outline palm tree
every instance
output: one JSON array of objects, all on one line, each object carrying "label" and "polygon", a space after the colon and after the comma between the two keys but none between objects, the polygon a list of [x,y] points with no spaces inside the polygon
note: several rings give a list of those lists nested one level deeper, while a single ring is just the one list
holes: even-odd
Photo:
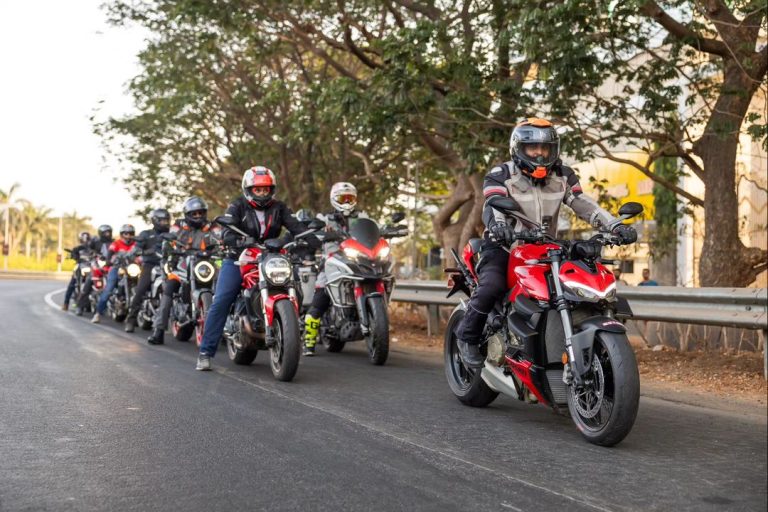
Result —
[{"label": "palm tree", "polygon": [[50,225],[52,209],[43,206],[37,207],[27,200],[22,200],[22,221],[23,236],[25,243],[25,256],[31,256],[31,247],[33,239],[36,243],[37,255],[39,261],[41,258],[41,244],[51,232]]},{"label": "palm tree", "polygon": [[[10,225],[17,223],[19,217],[15,199],[15,194],[21,185],[18,183],[13,183],[9,189],[5,190],[0,190],[0,202],[2,202],[5,213],[2,217],[3,223],[3,228],[0,234],[2,236],[3,244],[8,244],[10,253],[12,253],[14,248],[13,239],[11,236]],[[6,232],[8,235],[8,240],[6,240]]]}]

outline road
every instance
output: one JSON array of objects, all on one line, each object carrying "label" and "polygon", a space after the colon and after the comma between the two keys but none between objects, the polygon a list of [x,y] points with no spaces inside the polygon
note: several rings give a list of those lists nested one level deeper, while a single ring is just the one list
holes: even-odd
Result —
[{"label": "road", "polygon": [[166,336],[166,346],[147,346],[144,331],[130,335],[109,321],[97,326],[51,306],[61,300],[61,282],[0,280],[0,390],[0,511],[33,510],[314,510],[510,510],[515,511],[676,510],[766,510],[766,420],[762,415],[727,413],[643,396],[635,429],[619,446],[609,449],[586,444],[570,420],[545,408],[502,398],[482,411],[462,406],[449,392],[438,356],[394,349],[385,367],[371,367],[361,346],[304,360],[291,384],[273,381],[263,353],[250,368],[234,366],[221,351],[214,360],[215,372],[194,372],[195,349]]}]

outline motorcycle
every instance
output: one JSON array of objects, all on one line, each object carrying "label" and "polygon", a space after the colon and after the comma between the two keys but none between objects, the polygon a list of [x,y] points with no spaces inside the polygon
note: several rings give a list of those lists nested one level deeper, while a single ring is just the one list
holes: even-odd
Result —
[{"label": "motorcycle", "polygon": [[[388,358],[389,344],[389,320],[387,307],[394,285],[394,278],[391,272],[390,246],[386,239],[407,235],[405,226],[399,225],[385,227],[382,231],[374,220],[363,218],[355,221],[351,226],[348,233],[335,232],[324,234],[324,241],[340,240],[340,250],[329,256],[324,263],[327,280],[326,288],[332,304],[322,319],[319,336],[321,341],[329,352],[340,352],[348,342],[366,340],[370,363],[382,366]],[[401,211],[392,216],[393,222],[400,222],[404,217]]]},{"label": "motorcycle", "polygon": [[128,253],[118,253],[115,257],[118,270],[119,282],[108,298],[107,306],[107,310],[111,318],[116,322],[123,322],[127,316],[128,312],[128,307],[133,297],[134,291],[137,284],[141,269],[138,258]]},{"label": "motorcycle", "polygon": [[152,329],[154,317],[159,308],[162,295],[162,285],[165,278],[164,269],[159,265],[152,267],[151,274],[151,284],[150,288],[143,299],[137,314],[137,323],[141,329],[147,331]]},{"label": "motorcycle", "polygon": [[242,288],[228,314],[222,338],[226,344],[229,358],[238,365],[249,365],[254,361],[259,350],[270,350],[270,366],[273,376],[279,381],[291,381],[296,374],[301,354],[301,341],[298,317],[298,299],[293,277],[294,273],[290,259],[286,255],[286,251],[295,246],[304,238],[325,225],[320,221],[313,221],[308,230],[296,236],[296,241],[286,244],[283,240],[271,239],[258,243],[234,225],[235,221],[232,217],[220,216],[213,221],[246,237],[244,241],[238,248],[242,250],[237,262],[242,278]]},{"label": "motorcycle", "polygon": [[96,311],[98,301],[100,296],[106,285],[106,278],[111,267],[107,263],[103,255],[97,254],[90,262],[90,276],[92,284],[91,290],[88,299],[87,310],[90,312]]},{"label": "motorcycle", "polygon": [[[219,255],[218,248],[202,249],[185,247],[180,250],[173,250],[172,254],[180,258],[175,268],[166,267],[167,278],[179,281],[181,285],[174,295],[170,315],[171,330],[175,338],[179,341],[188,342],[194,332],[197,346],[201,344],[204,328],[205,319],[212,302],[219,270],[215,262]],[[173,239],[171,233],[164,235],[165,239]]]},{"label": "motorcycle", "polygon": [[[73,295],[75,298],[79,297],[82,291],[84,283],[91,271],[91,260],[93,259],[93,255],[88,250],[81,250],[78,259],[73,270],[73,276],[75,279],[75,290]],[[73,250],[68,248],[63,249],[70,255],[70,259],[72,260]]]},{"label": "motorcycle", "polygon": [[[557,240],[547,234],[546,229],[515,211],[517,206],[510,198],[493,197],[487,203],[493,208],[533,228],[516,234],[515,239],[524,243],[512,249],[505,248],[509,254],[507,285],[509,292],[492,310],[484,328],[481,350],[486,357],[483,368],[475,369],[465,366],[458,350],[455,331],[463,319],[467,306],[463,299],[454,310],[447,325],[444,348],[445,373],[452,392],[464,404],[475,407],[486,407],[501,393],[532,403],[548,405],[558,412],[567,407],[573,421],[588,442],[604,446],[617,445],[630,431],[637,415],[639,399],[639,375],[636,360],[621,319],[631,317],[632,313],[626,300],[616,296],[616,280],[605,264],[613,263],[602,259],[602,248],[621,244],[621,240],[610,233],[621,221],[638,215],[643,209],[639,203],[626,203],[619,210],[619,219],[588,240]],[[477,284],[476,262],[481,240],[473,239],[464,247],[461,259],[452,251],[458,267],[446,269],[449,274],[449,297],[459,292],[471,295]]]}]

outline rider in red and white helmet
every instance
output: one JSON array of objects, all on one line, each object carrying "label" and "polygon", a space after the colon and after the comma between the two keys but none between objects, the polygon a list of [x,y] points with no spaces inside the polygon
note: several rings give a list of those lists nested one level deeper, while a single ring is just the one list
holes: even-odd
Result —
[{"label": "rider in red and white helmet", "polygon": [[[279,237],[284,227],[294,236],[304,231],[304,226],[291,215],[291,211],[286,204],[274,198],[277,187],[275,174],[265,166],[254,166],[245,171],[241,182],[243,195],[235,199],[226,210],[226,215],[231,217],[236,221],[234,226],[258,241]],[[217,282],[213,303],[206,319],[196,370],[211,370],[210,359],[214,356],[222,334],[227,314],[241,287],[241,274],[235,263],[240,253],[235,248],[243,237],[232,229],[224,228],[222,238],[226,251]]]}]

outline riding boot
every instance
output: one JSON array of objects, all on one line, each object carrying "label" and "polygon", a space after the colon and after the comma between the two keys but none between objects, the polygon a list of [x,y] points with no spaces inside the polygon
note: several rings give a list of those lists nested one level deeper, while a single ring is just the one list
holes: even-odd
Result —
[{"label": "riding boot", "polygon": [[304,347],[303,355],[308,356],[315,356],[315,347],[319,333],[320,322],[320,318],[315,318],[308,313],[305,317],[305,324]]},{"label": "riding boot", "polygon": [[162,329],[155,328],[152,333],[148,338],[147,341],[149,344],[158,345],[164,343],[164,330]]}]

